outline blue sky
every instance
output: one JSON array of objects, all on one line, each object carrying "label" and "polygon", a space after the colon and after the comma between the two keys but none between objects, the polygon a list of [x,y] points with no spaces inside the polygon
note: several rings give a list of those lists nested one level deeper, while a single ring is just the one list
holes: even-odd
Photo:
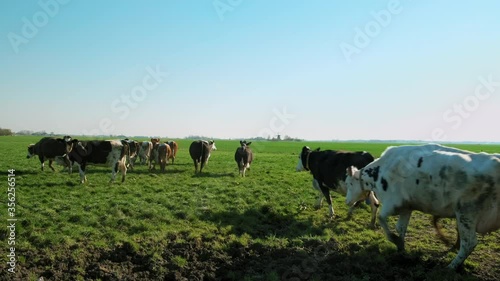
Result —
[{"label": "blue sky", "polygon": [[280,134],[312,140],[351,139],[388,139],[442,141],[473,141],[500,142],[500,132],[495,123],[500,119],[500,26],[498,1],[305,1],[223,0],[191,1],[101,1],[40,0],[36,1],[0,1],[0,91],[2,95],[0,106],[0,127],[18,130],[42,130],[64,134],[113,134],[179,137],[194,135],[222,138],[239,138]]}]

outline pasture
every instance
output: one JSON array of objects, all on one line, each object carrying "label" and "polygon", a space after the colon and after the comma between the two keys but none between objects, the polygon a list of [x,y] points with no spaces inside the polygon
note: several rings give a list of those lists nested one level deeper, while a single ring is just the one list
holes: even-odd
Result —
[{"label": "pasture", "polygon": [[[0,145],[2,194],[0,198],[0,221],[6,226],[0,227],[0,275],[2,280],[37,280],[41,275],[47,280],[500,280],[500,231],[478,237],[479,243],[458,274],[444,269],[455,255],[434,233],[429,216],[415,211],[411,219],[406,239],[406,254],[397,253],[396,247],[384,237],[382,229],[369,230],[370,214],[369,205],[363,204],[354,211],[352,220],[346,220],[348,209],[342,196],[332,192],[336,218],[330,220],[325,202],[321,209],[314,208],[317,193],[312,188],[310,173],[295,173],[298,155],[303,145],[325,149],[365,150],[378,157],[388,144],[377,143],[252,142],[255,160],[245,178],[239,177],[234,155],[239,141],[216,141],[217,150],[213,152],[203,174],[195,176],[193,164],[188,152],[190,140],[179,140],[179,151],[174,165],[168,165],[164,174],[157,167],[153,172],[137,163],[134,170],[128,171],[125,183],[109,184],[111,167],[88,166],[87,172],[88,183],[80,185],[78,171],[70,175],[55,164],[56,173],[47,168],[42,173],[38,158],[26,159],[26,147],[41,137],[0,137]],[[15,244],[16,264],[15,273],[8,273],[9,235],[7,205],[8,169],[15,169],[16,195],[15,219]],[[473,151],[500,152],[500,146],[486,145],[455,145]],[[442,220],[443,230],[453,240],[456,236],[454,220]]]}]

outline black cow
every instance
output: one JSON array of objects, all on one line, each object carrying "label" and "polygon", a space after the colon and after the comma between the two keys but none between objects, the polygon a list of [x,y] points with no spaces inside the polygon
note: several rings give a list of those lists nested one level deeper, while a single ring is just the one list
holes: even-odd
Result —
[{"label": "black cow", "polygon": [[69,167],[69,173],[73,172],[72,171],[72,166],[70,161],[68,155],[72,149],[73,145],[70,136],[64,136],[63,138],[45,137],[43,138],[35,144],[30,144],[28,147],[28,151],[27,158],[30,158],[38,154],[41,165],[41,170],[44,171],[44,164],[45,160],[49,160],[49,166],[54,172],[55,170],[52,165],[53,161],[57,158],[61,158],[65,166]]},{"label": "black cow", "polygon": [[115,181],[116,174],[119,169],[122,173],[122,183],[125,179],[127,169],[126,164],[126,158],[129,153],[129,147],[127,143],[119,140],[107,141],[101,141],[97,140],[93,141],[83,141],[73,140],[74,147],[69,155],[71,160],[75,162],[79,165],[79,169],[81,181],[83,184],[86,180],[85,171],[87,164],[109,164],[112,168],[112,173],[111,182]]},{"label": "black cow", "polygon": [[[304,146],[299,156],[299,160],[296,169],[298,171],[310,171],[313,176],[313,187],[319,191],[317,205],[318,209],[321,205],[324,195],[329,205],[330,216],[333,217],[334,213],[329,190],[332,189],[341,194],[346,195],[346,189],[345,185],[346,173],[347,168],[353,166],[362,168],[374,160],[373,156],[367,152],[336,151],[330,150],[320,151],[319,148],[313,151],[308,147]],[[370,193],[370,201],[372,209],[372,215],[371,226],[375,227],[375,221],[378,204],[378,202],[373,193]],[[349,217],[352,215],[353,207],[352,205],[349,210]]]},{"label": "black cow", "polygon": [[245,176],[246,169],[250,169],[250,164],[252,163],[253,159],[253,153],[249,146],[252,142],[240,141],[240,147],[237,148],[234,158],[237,163],[239,171],[239,175],[240,173],[244,178]]},{"label": "black cow", "polygon": [[189,149],[190,155],[193,160],[195,168],[195,173],[199,172],[198,171],[198,163],[200,163],[200,168],[199,173],[201,173],[203,168],[206,164],[207,163],[209,158],[210,158],[210,154],[212,150],[216,150],[215,142],[213,140],[209,141],[200,140],[196,141],[193,141],[191,144]]}]

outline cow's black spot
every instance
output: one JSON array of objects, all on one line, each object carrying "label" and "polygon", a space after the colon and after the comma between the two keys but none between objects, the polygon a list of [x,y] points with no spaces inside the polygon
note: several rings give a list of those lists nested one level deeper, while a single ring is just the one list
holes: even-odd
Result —
[{"label": "cow's black spot", "polygon": [[420,181],[418,180],[420,179],[416,179],[416,183],[418,186]]},{"label": "cow's black spot", "polygon": [[441,168],[439,172],[439,176],[444,180],[447,180],[448,178],[447,172],[449,168],[448,166],[445,166],[441,167]]},{"label": "cow's black spot", "polygon": [[370,168],[366,169],[366,172],[369,177],[373,178],[374,181],[377,181],[378,180],[379,170],[380,166],[378,166],[374,168]]},{"label": "cow's black spot", "polygon": [[493,187],[495,184],[495,182],[492,176],[488,175],[480,174],[476,175],[474,177],[477,182],[484,183],[489,187]]},{"label": "cow's black spot", "polygon": [[420,168],[422,164],[423,160],[423,159],[421,156],[418,161],[418,163],[417,167]]},{"label": "cow's black spot", "polygon": [[464,171],[458,170],[454,175],[454,185],[457,187],[465,187],[467,182],[467,175]]},{"label": "cow's black spot", "polygon": [[382,176],[381,181],[382,187],[384,191],[387,191],[388,187],[388,183]]}]

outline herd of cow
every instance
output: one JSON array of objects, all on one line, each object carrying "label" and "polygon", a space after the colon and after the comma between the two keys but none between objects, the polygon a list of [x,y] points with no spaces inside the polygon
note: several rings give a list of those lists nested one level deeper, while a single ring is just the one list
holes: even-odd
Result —
[{"label": "herd of cow", "polygon": [[[459,247],[458,254],[447,267],[457,269],[471,253],[477,244],[476,232],[483,234],[500,229],[500,154],[476,153],[436,144],[388,147],[377,160],[369,152],[358,152],[311,149],[305,145],[301,150],[296,171],[310,171],[313,177],[313,187],[320,193],[316,205],[320,206],[324,197],[328,201],[330,217],[335,215],[329,190],[333,190],[346,196],[350,216],[355,206],[364,201],[370,202],[372,213],[370,226],[374,227],[379,206],[381,206],[378,220],[388,239],[395,244],[400,251],[404,251],[404,240],[411,213],[415,210],[432,215],[434,224],[439,233],[439,228],[436,223],[440,218],[456,218],[458,233],[456,247]],[[154,163],[158,163],[163,172],[169,159],[174,163],[179,146],[173,141],[161,143],[159,139],[152,139],[141,143],[129,140],[99,141],[80,141],[66,136],[62,138],[44,138],[37,143],[28,146],[28,158],[38,154],[43,169],[45,160],[49,160],[50,169],[54,160],[60,162],[71,172],[73,162],[78,165],[82,183],[86,181],[85,170],[87,163],[112,165],[112,182],[119,170],[122,174],[122,181],[124,181],[127,168],[133,169],[134,162],[138,157],[143,165],[148,163],[150,169],[154,169]],[[216,149],[215,142],[199,140],[191,143],[189,151],[195,167],[195,173],[201,172],[208,160],[212,151]],[[244,176],[253,159],[253,153],[249,146],[252,142],[240,141],[240,146],[236,149],[235,157],[240,175]],[[396,227],[397,234],[393,233],[388,226],[388,216],[399,215]]]},{"label": "herd of cow", "polygon": [[[160,171],[164,172],[168,161],[170,160],[174,163],[179,147],[175,141],[160,142],[160,138],[153,138],[149,141],[138,142],[133,140],[126,139],[122,140],[105,140],[81,141],[68,136],[61,138],[45,137],[35,144],[29,144],[27,159],[37,155],[41,163],[41,169],[44,170],[44,162],[48,159],[50,168],[54,171],[52,164],[55,161],[65,167],[71,174],[73,165],[76,163],[79,169],[80,177],[82,183],[87,181],[85,174],[87,164],[100,164],[111,165],[112,171],[111,183],[115,180],[116,174],[120,171],[122,175],[122,183],[125,179],[127,169],[133,169],[135,163],[138,158],[141,164],[147,164],[150,170],[155,169],[155,164],[159,164]],[[210,153],[217,148],[214,141],[197,140],[191,143],[189,151],[195,167],[195,173],[198,173],[198,165],[200,165],[199,172],[200,173],[210,157]],[[249,168],[253,158],[253,153],[249,146],[252,142],[240,141],[240,147],[236,148],[235,157],[241,176],[245,176],[245,172]]]}]

